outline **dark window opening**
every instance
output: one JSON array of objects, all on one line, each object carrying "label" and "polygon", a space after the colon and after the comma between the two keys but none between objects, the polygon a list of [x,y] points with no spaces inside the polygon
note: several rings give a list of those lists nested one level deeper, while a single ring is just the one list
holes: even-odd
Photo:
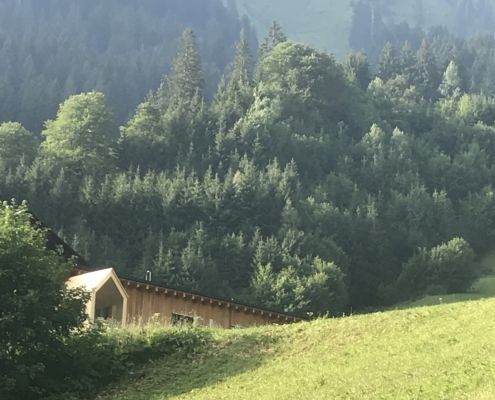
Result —
[{"label": "dark window opening", "polygon": [[194,317],[185,315],[173,313],[172,318],[172,325],[188,324],[192,324],[194,321]]},{"label": "dark window opening", "polygon": [[110,307],[105,307],[96,309],[95,312],[95,319],[101,318],[103,319],[107,319],[111,318],[111,315],[112,307],[108,306]]}]

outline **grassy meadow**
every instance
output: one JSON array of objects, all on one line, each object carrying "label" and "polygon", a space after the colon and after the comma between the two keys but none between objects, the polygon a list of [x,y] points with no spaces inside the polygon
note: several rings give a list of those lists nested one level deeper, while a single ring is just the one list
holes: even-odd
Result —
[{"label": "grassy meadow", "polygon": [[[258,399],[380,399],[495,399],[495,299],[487,298],[478,300],[419,307],[336,319],[325,319],[285,326],[273,326],[241,330],[213,331],[214,340],[210,341],[194,356],[187,358],[179,354],[150,364],[134,375],[139,377],[116,386],[97,399],[148,400],[181,399],[185,400]],[[486,278],[479,282],[476,291],[488,290],[478,296],[495,295],[495,278]]]}]

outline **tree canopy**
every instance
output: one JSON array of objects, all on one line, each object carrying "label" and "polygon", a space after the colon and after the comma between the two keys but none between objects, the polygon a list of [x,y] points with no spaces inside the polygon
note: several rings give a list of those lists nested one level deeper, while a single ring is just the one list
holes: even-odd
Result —
[{"label": "tree canopy", "polygon": [[56,369],[57,357],[64,353],[64,341],[76,330],[81,328],[86,319],[85,308],[86,295],[79,290],[66,288],[65,283],[69,276],[72,264],[55,251],[47,250],[47,231],[38,226],[33,225],[25,204],[19,206],[14,203],[1,202],[0,207],[0,390],[1,397],[7,399],[22,398],[29,399],[44,394],[37,392],[40,387],[46,387],[44,380],[49,379]]},{"label": "tree canopy", "polygon": [[[93,91],[69,97],[43,131],[44,140],[39,147],[18,123],[0,126],[0,139],[18,137],[11,154],[0,153],[0,186],[9,196],[28,200],[34,212],[95,266],[113,266],[117,271],[140,279],[150,267],[157,282],[290,311],[323,315],[383,306],[435,291],[450,292],[467,289],[480,274],[474,257],[491,250],[495,232],[493,203],[495,102],[475,71],[487,71],[492,37],[469,38],[453,47],[449,39],[391,42],[383,49],[380,70],[365,52],[351,53],[341,63],[330,54],[284,38],[277,24],[269,36],[281,39],[254,64],[247,32],[239,32],[236,49],[212,99],[204,95],[203,84],[209,85],[199,42],[191,30],[184,31],[172,71],[148,94],[119,132],[104,93]],[[403,288],[411,281],[415,282],[408,291]]]}]

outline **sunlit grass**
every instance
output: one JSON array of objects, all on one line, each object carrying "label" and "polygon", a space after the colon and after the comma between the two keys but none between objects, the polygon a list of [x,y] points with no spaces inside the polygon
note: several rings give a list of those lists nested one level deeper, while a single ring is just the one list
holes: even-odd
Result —
[{"label": "sunlit grass", "polygon": [[235,331],[214,331],[214,340],[193,360],[182,360],[180,355],[160,361],[143,371],[144,378],[126,384],[105,399],[116,398],[125,400],[202,399],[415,399],[495,399],[495,298],[475,301],[394,311],[329,320],[322,320],[285,326],[257,328]]}]

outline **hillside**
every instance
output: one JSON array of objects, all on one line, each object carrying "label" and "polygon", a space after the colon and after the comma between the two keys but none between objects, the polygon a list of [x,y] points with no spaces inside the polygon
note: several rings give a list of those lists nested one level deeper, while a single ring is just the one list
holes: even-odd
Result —
[{"label": "hillside", "polygon": [[116,398],[124,400],[202,399],[388,399],[491,399],[495,397],[495,368],[492,360],[495,349],[495,321],[492,317],[495,299],[485,299],[476,301],[417,308],[298,324],[282,327],[272,327],[235,331],[217,331],[215,344],[203,350],[193,360],[185,361],[180,357],[164,360],[143,371],[145,377],[116,389],[101,400]]},{"label": "hillside", "polygon": [[[205,73],[206,93],[213,94],[220,78],[235,53],[235,45],[242,27],[241,22],[225,8],[220,0],[190,0],[178,2],[173,0],[132,0],[116,1],[94,0],[82,2],[73,0],[25,0],[21,1],[0,1],[0,121],[19,121],[32,133],[39,135],[46,119],[55,117],[58,105],[71,95],[92,90],[97,90],[105,93],[116,115],[116,124],[124,124],[150,90],[156,90],[164,75],[168,73],[177,50],[178,39],[186,28],[191,28],[195,33],[199,43]],[[257,46],[255,35],[247,29],[247,34],[253,47]]]},{"label": "hillside", "polygon": [[[273,0],[269,2],[265,0],[237,0],[238,9],[240,14],[246,14],[254,24],[261,40],[274,19],[281,25],[288,36],[294,40],[304,42],[321,49],[325,48],[341,59],[349,50],[349,34],[352,22],[353,8],[350,0],[337,1],[315,0]],[[480,29],[480,21],[484,14],[476,9],[481,1],[452,0],[414,1],[380,0],[379,2],[385,23],[392,23],[408,22],[411,27],[416,26],[418,18],[418,4],[422,4],[422,25],[426,28],[439,25],[445,26],[456,33],[456,26],[461,15],[472,13],[472,21],[467,28],[465,34],[472,33]],[[487,0],[487,4],[495,5],[494,0]],[[466,8],[461,12],[460,7]]]}]

